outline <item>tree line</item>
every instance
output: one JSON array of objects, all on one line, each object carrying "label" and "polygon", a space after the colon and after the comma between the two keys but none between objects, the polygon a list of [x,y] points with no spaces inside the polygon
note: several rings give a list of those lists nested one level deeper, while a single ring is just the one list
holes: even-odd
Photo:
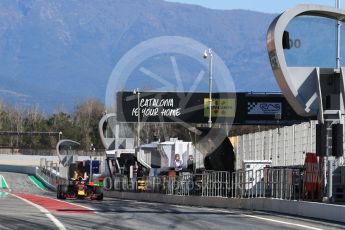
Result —
[{"label": "tree line", "polygon": [[[44,115],[37,106],[27,108],[23,108],[18,106],[12,106],[0,101],[0,130],[2,134],[0,137],[0,148],[37,149],[54,149],[59,139],[70,139],[81,143],[80,149],[90,151],[91,146],[97,150],[104,149],[99,136],[98,127],[99,122],[105,111],[104,104],[94,99],[89,99],[77,105],[72,113],[69,113],[59,110],[48,116]],[[141,144],[148,143],[152,141],[166,141],[173,137],[181,140],[194,142],[194,134],[177,123],[142,123],[140,134]],[[227,131],[229,136],[242,135],[242,134],[266,130],[278,127],[279,126],[234,126],[230,127],[218,124],[219,128],[223,128]],[[124,129],[129,131],[131,137],[135,138],[137,123],[128,123]],[[34,132],[54,132],[54,134],[50,133],[39,135],[29,135]],[[5,134],[8,131],[13,134]]]},{"label": "tree line", "polygon": [[[0,135],[0,148],[47,149],[54,149],[59,139],[71,139],[81,143],[81,148],[86,151],[89,151],[92,143],[94,148],[99,149],[103,149],[99,136],[98,129],[98,123],[103,115],[105,108],[101,102],[93,99],[89,99],[77,105],[72,113],[69,113],[59,110],[48,116],[44,115],[37,106],[27,108],[23,108],[18,106],[12,106],[0,101],[0,131],[2,131],[2,135]],[[41,135],[34,135],[29,133],[42,132]],[[48,132],[55,132],[55,134],[49,134]],[[6,133],[10,130],[11,134]],[[58,135],[60,131],[62,134]]]}]

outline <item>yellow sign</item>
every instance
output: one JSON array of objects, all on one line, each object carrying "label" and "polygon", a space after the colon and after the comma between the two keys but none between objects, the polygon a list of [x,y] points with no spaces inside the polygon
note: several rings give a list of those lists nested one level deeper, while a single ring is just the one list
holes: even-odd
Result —
[{"label": "yellow sign", "polygon": [[[236,100],[234,99],[212,99],[212,106],[211,104],[212,112],[212,117],[235,117],[236,104]],[[209,115],[209,100],[208,98],[204,98],[204,117],[208,117]]]}]

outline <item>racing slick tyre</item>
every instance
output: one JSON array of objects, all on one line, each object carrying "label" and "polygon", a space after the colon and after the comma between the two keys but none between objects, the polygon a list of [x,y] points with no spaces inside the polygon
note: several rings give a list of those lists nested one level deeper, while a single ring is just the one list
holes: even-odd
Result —
[{"label": "racing slick tyre", "polygon": [[67,186],[65,185],[58,185],[57,190],[57,199],[66,199],[66,198],[65,194],[67,193]]},{"label": "racing slick tyre", "polygon": [[102,188],[98,187],[95,188],[96,200],[103,200],[103,192]]},{"label": "racing slick tyre", "polygon": [[102,193],[98,195],[97,194],[96,200],[102,201],[103,199],[103,193]]},{"label": "racing slick tyre", "polygon": [[58,185],[57,190],[57,199],[66,199],[64,190],[65,190],[64,186],[62,185]]},{"label": "racing slick tyre", "polygon": [[60,185],[58,185],[57,187],[56,196],[57,194],[57,199],[60,199]]}]

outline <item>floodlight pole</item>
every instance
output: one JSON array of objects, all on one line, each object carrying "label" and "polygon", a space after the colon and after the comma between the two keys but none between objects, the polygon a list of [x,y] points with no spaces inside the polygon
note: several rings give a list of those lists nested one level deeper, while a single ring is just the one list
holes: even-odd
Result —
[{"label": "floodlight pole", "polygon": [[60,141],[61,139],[61,135],[63,134],[61,130],[58,134],[59,136],[58,140]]},{"label": "floodlight pole", "polygon": [[208,48],[204,53],[204,58],[208,58],[209,60],[209,112],[208,127],[211,128],[212,126],[212,89],[213,71],[213,53],[211,48]]},{"label": "floodlight pole", "polygon": [[137,147],[141,146],[140,145],[140,92],[139,88],[136,88],[133,92],[133,94],[137,95],[137,111],[138,109],[137,118]]},{"label": "floodlight pole", "polygon": [[[329,137],[330,135],[330,130],[332,130],[332,122],[325,121],[326,129],[326,153],[324,165],[325,169],[324,170],[324,174],[325,172],[324,178],[325,182],[324,183],[326,187],[326,201],[328,202],[332,202],[333,192],[333,163],[332,154],[330,150],[331,143],[329,143],[330,139]],[[338,19],[337,21],[336,26],[336,67],[335,72],[336,70],[339,74],[340,72],[341,65],[340,62],[340,35],[341,23]],[[340,0],[336,0],[336,8],[340,9]],[[336,138],[333,135],[332,136],[332,138]]]},{"label": "floodlight pole", "polygon": [[[336,38],[336,68],[339,69],[340,67],[340,37],[341,27],[341,23],[338,19],[337,21],[336,28],[337,28],[336,33],[337,37]],[[336,8],[340,9],[340,0],[336,0]]]}]

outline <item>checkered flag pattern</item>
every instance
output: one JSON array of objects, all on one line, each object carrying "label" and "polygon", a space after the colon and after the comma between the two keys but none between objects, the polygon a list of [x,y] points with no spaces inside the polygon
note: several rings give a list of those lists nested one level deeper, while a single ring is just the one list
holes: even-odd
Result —
[{"label": "checkered flag pattern", "polygon": [[255,102],[248,102],[247,105],[247,111],[249,112],[259,103]]}]

